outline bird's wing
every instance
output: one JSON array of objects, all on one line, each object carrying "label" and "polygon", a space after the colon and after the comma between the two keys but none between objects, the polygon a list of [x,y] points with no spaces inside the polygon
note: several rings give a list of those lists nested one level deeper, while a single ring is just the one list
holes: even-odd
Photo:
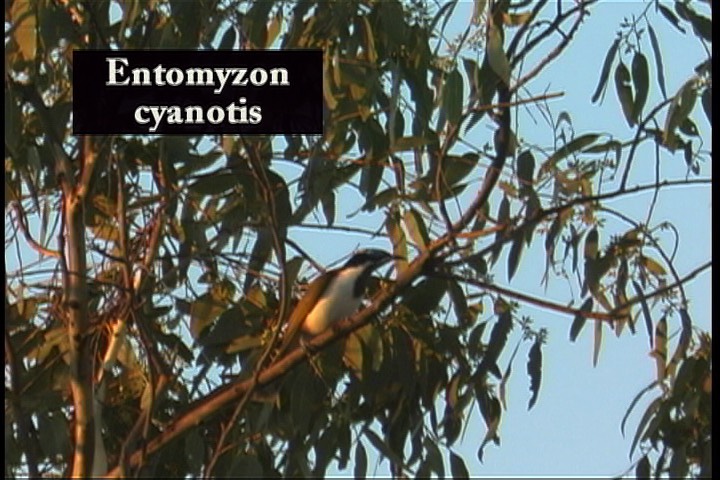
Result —
[{"label": "bird's wing", "polygon": [[287,322],[287,326],[283,335],[281,343],[275,358],[280,358],[298,337],[302,326],[307,316],[320,298],[332,276],[331,274],[325,274],[319,276],[309,284],[306,292],[291,314]]}]

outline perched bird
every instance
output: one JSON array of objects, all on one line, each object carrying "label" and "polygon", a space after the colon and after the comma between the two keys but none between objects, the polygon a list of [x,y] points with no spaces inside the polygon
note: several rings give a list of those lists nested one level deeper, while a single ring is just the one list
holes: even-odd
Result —
[{"label": "perched bird", "polygon": [[306,292],[293,311],[289,319],[277,353],[275,358],[279,358],[292,346],[296,345],[301,336],[309,337],[317,335],[329,328],[334,323],[353,314],[359,307],[371,274],[374,270],[398,257],[377,249],[358,250],[342,267],[325,272],[310,283]]}]

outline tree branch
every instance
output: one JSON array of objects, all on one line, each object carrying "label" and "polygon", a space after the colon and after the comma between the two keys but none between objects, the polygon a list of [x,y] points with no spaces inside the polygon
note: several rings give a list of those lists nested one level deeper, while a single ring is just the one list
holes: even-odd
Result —
[{"label": "tree branch", "polygon": [[579,28],[581,23],[587,12],[584,7],[593,2],[581,2],[577,17],[568,34],[564,36],[557,46],[547,55],[529,72],[519,79],[517,81],[511,88],[511,92],[515,92],[526,83],[541,72],[551,61],[558,57],[567,46],[572,38]]},{"label": "tree branch", "polygon": [[558,312],[574,315],[581,315],[587,318],[603,321],[610,322],[619,318],[619,316],[600,312],[588,312],[538,298],[512,290],[487,282],[480,280],[442,272],[435,272],[431,275],[438,278],[459,281],[480,288],[491,291],[531,304]]},{"label": "tree branch", "polygon": [[41,245],[34,239],[30,233],[26,222],[26,218],[19,201],[13,202],[13,208],[15,211],[19,228],[29,245],[40,254],[43,255],[55,258],[60,258],[60,253],[55,250],[49,249]]}]

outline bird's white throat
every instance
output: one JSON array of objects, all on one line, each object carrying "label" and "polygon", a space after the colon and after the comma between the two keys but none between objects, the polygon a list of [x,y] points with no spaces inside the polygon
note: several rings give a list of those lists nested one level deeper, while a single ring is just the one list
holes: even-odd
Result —
[{"label": "bird's white throat", "polygon": [[354,292],[356,282],[366,267],[362,265],[357,266],[343,269],[336,274],[315,306],[307,316],[302,328],[305,334],[316,335],[329,328],[331,324],[351,315],[357,311],[363,296],[355,297]]}]

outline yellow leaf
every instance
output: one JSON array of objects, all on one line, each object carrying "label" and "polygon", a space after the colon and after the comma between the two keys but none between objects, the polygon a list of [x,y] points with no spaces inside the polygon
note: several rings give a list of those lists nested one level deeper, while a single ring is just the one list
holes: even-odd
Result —
[{"label": "yellow leaf", "polygon": [[526,24],[530,19],[533,13],[529,12],[523,12],[515,14],[511,13],[507,13],[503,12],[502,19],[504,24],[510,26],[520,26]]},{"label": "yellow leaf", "polygon": [[602,343],[602,328],[603,322],[599,321],[595,321],[594,337],[593,358],[593,366],[596,367],[599,357],[600,348]]},{"label": "yellow leaf", "polygon": [[666,317],[662,317],[658,322],[655,331],[655,349],[651,352],[651,356],[654,356],[656,361],[657,375],[657,380],[662,381],[666,375],[667,353],[667,321]]},{"label": "yellow leaf", "polygon": [[383,354],[382,341],[378,332],[372,325],[366,325],[349,336],[345,344],[343,359],[344,363],[353,371],[358,378],[362,380],[363,354],[366,352],[372,356],[371,369],[377,372],[382,364]]},{"label": "yellow leaf", "polygon": [[358,101],[356,100],[361,100],[365,95],[367,91],[367,89],[357,84],[353,83],[354,84],[350,84],[350,94],[352,99]]},{"label": "yellow leaf", "polygon": [[324,73],[323,78],[323,94],[325,101],[327,105],[330,110],[334,110],[337,106],[338,103],[334,96],[332,92],[330,74],[329,70],[330,68],[330,57],[326,54],[324,57],[324,64],[323,69]]},{"label": "yellow leaf", "polygon": [[190,314],[191,318],[190,325],[190,331],[194,339],[199,338],[200,333],[206,328],[213,323],[216,318],[224,311],[225,307],[222,303],[212,298],[211,294],[205,293],[192,303],[190,309]]},{"label": "yellow leaf", "polygon": [[367,59],[371,64],[375,64],[377,61],[377,53],[375,47],[373,34],[370,23],[367,17],[363,15],[363,19],[365,27],[365,39],[366,43],[365,47]]},{"label": "yellow leaf", "polygon": [[509,182],[505,181],[499,181],[498,186],[506,195],[510,197],[517,198],[518,196],[518,191],[515,185]]},{"label": "yellow leaf", "polygon": [[660,263],[656,261],[651,258],[643,256],[641,257],[641,261],[644,267],[651,273],[656,276],[663,276],[667,274],[664,268]]},{"label": "yellow leaf", "polygon": [[258,336],[243,335],[232,340],[230,344],[225,348],[225,353],[231,354],[259,347],[262,345],[262,338]]},{"label": "yellow leaf", "polygon": [[281,29],[283,21],[282,16],[282,11],[280,9],[273,18],[267,28],[267,37],[266,48],[268,48],[273,44],[279,33]]},{"label": "yellow leaf", "polygon": [[35,57],[37,40],[37,20],[35,12],[31,9],[30,0],[16,0],[12,2],[10,14],[11,20],[15,27],[14,34],[15,39],[19,47],[22,57],[26,60],[31,60]]}]

